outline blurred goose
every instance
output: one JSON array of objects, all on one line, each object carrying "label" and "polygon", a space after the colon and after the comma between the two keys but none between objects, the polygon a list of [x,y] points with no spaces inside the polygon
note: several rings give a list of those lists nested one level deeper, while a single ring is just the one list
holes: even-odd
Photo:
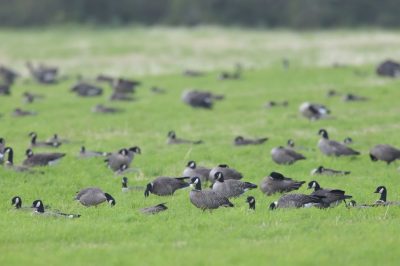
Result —
[{"label": "blurred goose", "polygon": [[221,172],[217,172],[216,174],[215,172],[215,182],[212,187],[212,190],[217,192],[227,198],[236,197],[238,197],[247,191],[253,189],[257,188],[257,185],[247,182],[243,182],[239,180],[234,179],[230,179],[224,180],[224,176]]},{"label": "blurred goose", "polygon": [[79,157],[85,158],[96,157],[102,157],[111,155],[111,153],[96,151],[90,151],[86,150],[85,146],[82,146],[79,153]]},{"label": "blurred goose", "polygon": [[0,84],[0,95],[10,95],[11,93],[10,85],[2,84]]},{"label": "blurred goose", "polygon": [[271,155],[274,162],[278,164],[285,164],[290,165],[294,163],[299,160],[305,160],[306,158],[305,156],[297,152],[290,148],[286,148],[282,146],[278,146],[280,147],[273,148],[271,151]]},{"label": "blurred goose", "polygon": [[322,203],[322,199],[323,197],[311,195],[297,194],[286,194],[282,196],[281,196],[278,201],[271,203],[269,208],[272,210],[278,208],[295,208],[310,207],[317,206]]},{"label": "blurred goose", "polygon": [[182,74],[185,76],[191,77],[195,77],[204,76],[205,74],[205,73],[200,71],[188,69],[187,69],[185,70],[184,70]]},{"label": "blurred goose", "polygon": [[260,186],[261,191],[268,196],[272,195],[276,193],[282,193],[289,192],[294,190],[298,190],[305,182],[306,181],[297,181],[290,178],[284,176],[280,173],[276,172],[271,172],[270,175],[264,178],[261,183]]},{"label": "blurred goose", "polygon": [[128,179],[127,177],[123,177],[122,180],[122,192],[127,193],[125,192],[136,191],[143,191],[144,187],[140,186],[136,186],[132,187],[133,186],[128,186]]},{"label": "blurred goose", "polygon": [[114,172],[120,170],[122,165],[125,164],[126,166],[130,166],[130,165],[133,160],[135,155],[137,154],[141,154],[141,150],[139,147],[135,146],[128,149],[125,148],[118,151],[118,153],[114,153],[108,156],[105,160],[109,168],[113,170]]},{"label": "blurred goose", "polygon": [[52,136],[46,140],[47,142],[58,143],[70,143],[70,141],[68,139],[60,138],[58,134],[53,134],[53,136]]},{"label": "blurred goose", "polygon": [[323,137],[319,140],[318,145],[319,148],[322,153],[328,156],[350,156],[359,155],[360,153],[348,147],[342,143],[332,140],[329,139],[327,131],[324,129],[320,129],[318,133],[320,135]]},{"label": "blurred goose", "polygon": [[4,138],[0,138],[0,164],[3,163],[4,159],[5,149],[5,142]]},{"label": "blurred goose", "polygon": [[140,209],[140,211],[144,214],[155,214],[164,211],[168,209],[166,205],[165,204],[167,203],[162,203],[155,206],[148,207]]},{"label": "blurred goose", "polygon": [[183,102],[195,108],[201,108],[212,109],[214,100],[220,100],[224,98],[224,96],[222,95],[215,95],[209,92],[205,92],[194,90],[190,91],[184,91],[181,98]]},{"label": "blurred goose", "polygon": [[318,104],[306,102],[302,104],[301,103],[299,110],[301,114],[302,115],[307,118],[311,120],[316,120],[320,119],[325,118],[330,114],[330,110],[325,107],[325,106]]},{"label": "blurred goose", "polygon": [[23,95],[22,94],[25,103],[32,103],[36,100],[39,99],[43,99],[44,97],[43,95],[31,93],[29,92],[24,92]]},{"label": "blurred goose", "polygon": [[32,150],[28,149],[27,151],[26,149],[26,154],[27,158],[23,161],[23,165],[26,166],[42,166],[51,165],[55,164],[60,160],[67,154],[63,153],[48,153],[34,154]]},{"label": "blurred goose", "polygon": [[400,63],[392,60],[385,60],[384,62],[380,63],[376,69],[376,72],[379,76],[396,77],[400,76]]},{"label": "blurred goose", "polygon": [[351,137],[347,137],[343,140],[343,144],[348,145],[349,145],[353,143],[353,139]]},{"label": "blurred goose", "polygon": [[83,205],[87,207],[94,206],[96,206],[104,202],[106,202],[111,205],[109,206],[114,206],[116,203],[115,199],[109,194],[108,193],[104,193],[100,188],[95,187],[91,187],[80,190],[75,197],[75,200],[77,200]]},{"label": "blurred goose", "polygon": [[119,169],[113,172],[117,175],[124,175],[131,172],[136,172],[139,170],[135,168],[131,168],[126,164],[121,164]]},{"label": "blurred goose", "polygon": [[248,196],[246,200],[246,201],[249,205],[249,209],[251,210],[255,210],[256,205],[256,201],[254,197],[252,196]]},{"label": "blurred goose", "polygon": [[166,90],[162,88],[155,86],[154,86],[150,88],[150,90],[152,93],[159,94],[165,94],[166,92]]},{"label": "blurred goose", "polygon": [[109,114],[118,113],[122,111],[122,110],[118,108],[108,107],[104,106],[106,105],[98,104],[92,110],[92,112],[97,113],[104,113]]},{"label": "blurred goose", "polygon": [[189,186],[189,185],[185,180],[190,178],[188,177],[179,177],[175,178],[171,177],[158,177],[150,183],[147,184],[146,189],[144,193],[145,197],[148,197],[150,193],[160,196],[166,196],[173,195],[176,190],[184,188]]},{"label": "blurred goose", "polygon": [[294,150],[297,149],[301,150],[314,151],[314,149],[302,146],[297,146],[294,141],[295,140],[289,139],[288,138],[287,144],[287,148],[290,149]]},{"label": "blurred goose", "polygon": [[29,133],[29,135],[31,138],[30,148],[37,147],[53,147],[58,148],[62,143],[57,140],[51,141],[37,141],[37,134],[34,132]]},{"label": "blurred goose", "polygon": [[343,101],[347,102],[362,101],[367,101],[368,99],[368,98],[361,96],[355,95],[350,93],[345,95],[344,94]]},{"label": "blurred goose", "polygon": [[287,107],[288,105],[288,101],[278,102],[274,101],[271,101],[267,102],[264,106],[265,108],[280,107],[278,106]]},{"label": "blurred goose", "polygon": [[79,96],[84,97],[88,97],[99,96],[103,94],[103,89],[100,87],[90,84],[86,82],[80,82],[76,84],[70,89],[70,91],[75,93]]},{"label": "blurred goose", "polygon": [[234,145],[238,146],[251,145],[257,145],[262,144],[268,140],[268,138],[249,139],[247,139],[241,136],[237,136],[234,140]]},{"label": "blurred goose", "polygon": [[176,133],[173,131],[169,131],[168,134],[168,139],[167,143],[170,144],[202,144],[203,142],[202,140],[194,141],[178,138],[176,137]]},{"label": "blurred goose", "polygon": [[134,99],[130,94],[119,92],[114,92],[110,97],[109,99],[112,101],[134,101]]},{"label": "blurred goose", "polygon": [[350,171],[343,171],[326,168],[322,166],[317,167],[319,168],[314,169],[311,171],[311,175],[347,175],[351,173]]},{"label": "blurred goose", "polygon": [[333,89],[332,89],[328,90],[328,92],[326,93],[326,97],[330,97],[339,96],[340,94],[340,93]]},{"label": "blurred goose", "polygon": [[38,82],[44,84],[53,84],[57,82],[58,69],[54,67],[50,67],[42,65],[36,66],[37,67],[33,66],[34,65],[29,62],[26,63],[27,67],[29,70],[33,78]]},{"label": "blurred goose", "polygon": [[385,161],[388,165],[394,161],[398,159],[400,159],[400,149],[394,147],[390,145],[382,144],[378,144],[371,149],[369,155],[371,160],[374,161],[379,161],[377,160]]},{"label": "blurred goose", "polygon": [[233,80],[240,79],[241,77],[242,68],[241,64],[236,64],[233,72],[230,72],[224,71],[220,73],[218,78],[221,80],[229,80],[227,79]]},{"label": "blurred goose", "polygon": [[142,83],[140,82],[135,80],[131,80],[120,78],[116,79],[115,78],[112,84],[113,90],[118,93],[134,93],[137,86],[138,86]]},{"label": "blurred goose", "polygon": [[187,167],[186,167],[183,172],[183,176],[187,176],[191,178],[196,176],[200,178],[201,182],[204,183],[208,180],[211,169],[201,166],[197,166],[195,161],[190,161],[187,163]]},{"label": "blurred goose", "polygon": [[380,194],[380,198],[372,205],[374,206],[385,205],[383,206],[392,205],[400,205],[400,202],[387,201],[387,190],[385,186],[378,186],[375,191],[374,193],[378,193]]},{"label": "blurred goose", "polygon": [[40,200],[34,200],[32,204],[32,208],[34,208],[34,214],[38,214],[38,215],[51,217],[70,218],[78,218],[82,215],[76,214],[69,214],[53,211],[45,211],[45,209],[42,201]]},{"label": "blurred goose", "polygon": [[8,147],[4,149],[5,153],[8,153],[8,158],[5,163],[5,166],[8,168],[10,168],[17,172],[29,172],[33,173],[34,172],[33,170],[26,166],[15,166],[13,160],[13,155],[14,157],[13,150],[11,147]]},{"label": "blurred goose", "polygon": [[243,175],[241,173],[234,169],[229,167],[227,164],[219,164],[219,165],[211,169],[210,173],[209,174],[209,182],[210,180],[213,184],[215,181],[215,175],[217,172],[221,172],[223,175],[225,180],[231,179],[235,179],[237,180],[242,179]]},{"label": "blurred goose", "polygon": [[339,204],[347,199],[349,199],[353,197],[349,195],[345,195],[345,191],[337,189],[332,189],[324,188],[326,189],[321,188],[317,181],[312,181],[308,183],[308,189],[314,189],[314,191],[310,194],[314,196],[319,196],[323,197],[321,201],[320,207],[324,208],[337,206]]},{"label": "blurred goose", "polygon": [[219,193],[215,191],[211,190],[202,190],[201,185],[201,180],[197,177],[193,177],[191,180],[190,185],[192,188],[189,195],[191,203],[198,208],[203,210],[210,209],[216,209],[220,207],[234,207],[234,205],[225,197]]},{"label": "blurred goose", "polygon": [[0,65],[0,78],[2,78],[4,83],[7,85],[11,85],[14,83],[15,79],[19,77],[19,74],[15,71],[9,68],[2,65]]},{"label": "blurred goose", "polygon": [[12,111],[12,116],[17,117],[32,116],[36,115],[36,112],[23,110],[20,108],[15,108],[13,112]]}]

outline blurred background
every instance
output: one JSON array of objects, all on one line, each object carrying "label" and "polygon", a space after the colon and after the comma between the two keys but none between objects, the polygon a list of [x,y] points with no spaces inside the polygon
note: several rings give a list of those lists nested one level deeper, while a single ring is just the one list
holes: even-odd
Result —
[{"label": "blurred background", "polygon": [[286,27],[302,29],[315,28],[380,26],[387,27],[396,27],[400,25],[400,6],[398,0],[327,0],[323,1],[317,0],[184,0],[122,0],[116,1],[102,0],[0,0],[0,26],[30,26],[72,23],[119,25],[136,23],[150,25],[158,24],[173,25],[193,25],[212,24],[257,27]]}]

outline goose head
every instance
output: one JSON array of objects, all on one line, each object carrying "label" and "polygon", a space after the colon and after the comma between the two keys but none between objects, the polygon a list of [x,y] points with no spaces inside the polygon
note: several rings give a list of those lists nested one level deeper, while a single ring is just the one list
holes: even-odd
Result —
[{"label": "goose head", "polygon": [[113,206],[115,206],[116,202],[114,198],[109,194],[108,193],[104,193],[105,197],[106,197],[106,201],[110,204],[111,208]]},{"label": "goose head", "polygon": [[329,137],[327,131],[324,129],[320,129],[318,133],[318,135],[320,135],[325,139],[329,139]]},{"label": "goose head", "polygon": [[11,201],[11,205],[13,206],[17,209],[21,208],[22,204],[22,200],[21,197],[17,196],[16,196],[14,197],[13,197]]},{"label": "goose head", "polygon": [[215,180],[219,182],[224,182],[224,178],[222,172],[216,172],[214,175]]},{"label": "goose head", "polygon": [[33,202],[31,207],[35,209],[37,211],[35,212],[43,213],[44,211],[44,206],[42,201],[40,200],[37,200],[33,201]]},{"label": "goose head", "polygon": [[168,137],[172,139],[175,139],[176,137],[176,133],[173,131],[169,131],[168,133]]},{"label": "goose head", "polygon": [[246,200],[246,201],[249,205],[249,209],[251,209],[255,210],[255,204],[256,202],[254,197],[252,196],[248,196]]},{"label": "goose head", "polygon": [[190,186],[190,187],[194,188],[196,190],[201,190],[201,182],[199,177],[193,177],[192,179],[191,177]]},{"label": "goose head", "polygon": [[192,168],[190,169],[195,169],[196,168],[196,164],[195,161],[190,161],[187,163],[187,167]]},{"label": "goose head", "polygon": [[308,183],[308,189],[312,189],[316,190],[320,189],[320,186],[317,181],[314,180]]}]

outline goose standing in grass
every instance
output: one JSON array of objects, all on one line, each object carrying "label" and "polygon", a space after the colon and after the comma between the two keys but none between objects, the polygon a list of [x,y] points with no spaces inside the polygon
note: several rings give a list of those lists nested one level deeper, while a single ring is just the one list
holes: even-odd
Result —
[{"label": "goose standing in grass", "polygon": [[211,169],[202,166],[198,166],[195,161],[189,161],[187,164],[187,165],[183,172],[183,176],[187,176],[191,178],[196,176],[200,178],[201,182],[204,183],[208,181]]},{"label": "goose standing in grass", "polygon": [[94,206],[96,206],[104,202],[106,202],[111,205],[109,206],[114,206],[116,203],[115,199],[109,194],[108,193],[104,193],[100,188],[94,187],[91,187],[80,190],[77,194],[76,193],[75,200],[77,200],[83,205],[87,207]]},{"label": "goose standing in grass", "polygon": [[377,160],[385,161],[388,165],[394,161],[398,159],[400,159],[400,149],[394,147],[389,145],[383,144],[379,144],[371,148],[369,155],[371,160],[374,161],[379,161]]},{"label": "goose standing in grass", "polygon": [[106,152],[94,151],[90,151],[86,150],[85,146],[82,146],[79,152],[79,157],[85,158],[98,157],[103,157],[111,155],[111,153]]},{"label": "goose standing in grass", "polygon": [[58,141],[53,139],[53,141],[37,141],[37,134],[34,132],[29,133],[29,135],[31,138],[30,146],[31,148],[36,147],[53,147],[58,148],[62,143]]},{"label": "goose standing in grass", "polygon": [[252,196],[248,196],[246,200],[246,201],[249,205],[249,209],[251,210],[255,210],[256,206],[256,201],[254,197]]},{"label": "goose standing in grass", "polygon": [[263,179],[260,185],[260,188],[262,192],[268,196],[270,196],[276,193],[282,193],[289,192],[294,190],[298,190],[305,182],[306,181],[298,181],[291,179],[293,178],[286,177],[280,173],[276,172],[271,172],[268,176]]},{"label": "goose standing in grass", "polygon": [[338,189],[321,188],[317,181],[312,181],[308,183],[308,189],[314,189],[314,191],[310,194],[314,196],[319,196],[323,197],[322,200],[321,204],[319,205],[321,208],[334,207],[338,205],[343,201],[345,202],[347,198],[348,199],[352,198],[353,197],[349,195],[345,195],[345,191]]},{"label": "goose standing in grass", "polygon": [[311,120],[316,120],[326,118],[330,114],[330,110],[323,105],[312,103],[306,102],[302,104],[301,104],[299,108],[300,113],[305,117]]},{"label": "goose standing in grass", "polygon": [[42,201],[40,200],[34,200],[32,204],[32,208],[35,210],[34,213],[42,216],[52,217],[67,218],[78,218],[82,215],[76,214],[68,214],[60,212],[52,211],[45,211],[45,209]]},{"label": "goose standing in grass", "polygon": [[202,190],[201,185],[201,180],[197,177],[192,177],[191,180],[190,185],[192,188],[189,195],[191,203],[198,208],[203,210],[210,209],[216,209],[220,207],[234,207],[234,205],[225,197],[219,193],[212,190]]},{"label": "goose standing in grass", "polygon": [[352,156],[359,155],[360,153],[348,147],[342,143],[338,142],[339,141],[330,140],[327,131],[324,129],[320,129],[318,133],[318,134],[322,136],[318,143],[319,148],[322,153],[328,156]]},{"label": "goose standing in grass", "polygon": [[12,169],[17,172],[27,172],[34,173],[34,171],[30,168],[26,166],[18,166],[14,165],[13,159],[14,157],[14,152],[12,148],[10,147],[6,147],[5,152],[6,153],[8,153],[8,157],[5,163],[5,167]]},{"label": "goose standing in grass", "polygon": [[169,208],[166,205],[166,203],[163,203],[153,206],[140,209],[140,211],[144,214],[155,214],[164,211],[165,211]]},{"label": "goose standing in grass", "polygon": [[226,164],[219,164],[219,165],[211,169],[210,173],[209,174],[209,182],[210,180],[213,184],[215,181],[215,175],[217,172],[221,172],[223,175],[225,180],[231,179],[235,179],[238,180],[243,178],[243,174],[238,171],[232,168],[231,168]]},{"label": "goose standing in grass", "polygon": [[280,147],[273,148],[271,151],[271,156],[274,162],[278,164],[281,164],[290,165],[294,163],[299,160],[305,160],[306,158],[305,156],[300,153],[297,152],[290,148],[286,148],[282,146],[278,146]]},{"label": "goose standing in grass", "polygon": [[167,136],[168,136],[167,144],[202,144],[203,142],[202,140],[192,141],[193,140],[188,140],[180,138],[177,137],[175,132],[173,131],[169,131]]},{"label": "goose standing in grass", "polygon": [[323,197],[310,195],[300,194],[286,194],[282,196],[281,196],[278,201],[271,203],[269,208],[272,210],[278,208],[295,208],[310,207],[317,206],[322,203],[322,201]]},{"label": "goose standing in grass", "polygon": [[26,166],[32,166],[30,167],[38,166],[42,166],[51,165],[55,164],[60,160],[67,154],[63,153],[48,153],[34,154],[32,150],[28,149],[27,151],[26,149],[26,154],[27,158],[23,161],[23,165]]},{"label": "goose standing in grass", "polygon": [[237,146],[253,145],[257,145],[262,144],[268,140],[268,138],[249,139],[248,139],[241,136],[237,136],[234,140],[234,145]]},{"label": "goose standing in grass", "polygon": [[184,181],[188,179],[191,177],[175,177],[177,178],[169,177],[158,177],[150,183],[147,184],[146,189],[144,193],[145,197],[149,197],[150,193],[160,196],[166,196],[173,195],[176,190],[184,188],[189,186],[189,184]]},{"label": "goose standing in grass", "polygon": [[233,179],[229,179],[225,180],[223,175],[222,172],[219,172],[215,173],[215,181],[212,187],[212,190],[219,193],[225,197],[227,198],[238,197],[247,191],[253,189],[257,188],[257,185],[253,184],[249,182],[243,182],[239,180]]},{"label": "goose standing in grass", "polygon": [[345,171],[337,170],[326,168],[322,166],[317,167],[319,168],[314,169],[311,171],[311,175],[343,175],[347,175],[351,173],[350,171]]}]

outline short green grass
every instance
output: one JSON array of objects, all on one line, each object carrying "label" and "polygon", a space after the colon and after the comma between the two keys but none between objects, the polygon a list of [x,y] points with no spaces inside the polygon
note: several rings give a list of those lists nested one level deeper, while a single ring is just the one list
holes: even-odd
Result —
[{"label": "short green grass", "polygon": [[[74,30],[62,29],[19,31],[4,30],[0,32],[1,39],[0,54],[5,61],[22,72],[24,76],[13,88],[12,97],[0,97],[1,135],[15,151],[17,165],[22,162],[29,141],[28,132],[36,131],[42,139],[56,132],[74,142],[58,149],[68,154],[59,165],[43,169],[45,174],[27,175],[0,168],[0,265],[93,265],[97,264],[118,265],[210,265],[241,265],[245,264],[308,265],[398,265],[400,208],[347,209],[343,206],[328,210],[310,209],[268,211],[268,205],[280,196],[266,197],[258,189],[247,193],[257,198],[257,211],[249,211],[244,196],[233,200],[235,208],[203,212],[192,206],[189,200],[189,189],[179,191],[172,197],[151,196],[145,200],[142,192],[121,193],[119,176],[114,176],[99,159],[80,160],[75,157],[82,143],[89,149],[113,151],[123,147],[137,145],[142,148],[142,155],[136,157],[132,165],[140,171],[127,175],[131,185],[144,185],[158,175],[179,176],[188,160],[192,159],[203,165],[211,167],[223,162],[243,172],[246,181],[258,183],[273,170],[297,179],[309,181],[316,178],[322,186],[343,189],[361,203],[371,203],[378,198],[373,192],[378,185],[387,185],[389,200],[400,200],[398,164],[372,163],[367,156],[369,148],[378,143],[388,143],[400,147],[398,133],[400,128],[399,81],[375,77],[373,64],[387,56],[391,47],[400,40],[395,32],[374,32],[370,43],[352,40],[368,40],[369,32],[330,32],[308,33],[247,31],[235,29],[148,29],[144,28],[107,30],[89,29]],[[46,61],[47,56],[50,62],[61,66],[64,74],[81,74],[92,76],[101,72],[133,77],[137,70],[143,85],[138,90],[135,103],[108,103],[109,89],[103,97],[82,99],[68,92],[74,81],[69,80],[53,86],[42,86],[28,80],[22,66],[25,59]],[[358,158],[327,158],[318,151],[304,151],[308,159],[291,166],[278,166],[270,159],[270,150],[292,138],[298,145],[315,148],[318,140],[317,130],[325,127],[332,138],[341,140],[348,135],[355,140],[353,147],[363,153]],[[80,219],[72,220],[37,217],[11,210],[10,198],[19,194],[27,205],[39,198],[54,208],[83,215]],[[191,109],[180,101],[180,95],[186,88],[199,88],[226,95],[226,99],[215,104],[214,110]],[[97,208],[86,208],[72,200],[77,190],[88,186],[99,186],[116,198],[117,204],[113,209],[104,205]],[[200,78],[183,77],[178,72],[185,67],[200,69],[230,69],[235,61],[245,61],[246,70],[240,81],[219,81],[215,70]],[[334,119],[311,122],[298,116],[298,107],[304,100],[324,103],[331,109]],[[329,45],[322,40],[331,40],[348,52],[347,68],[334,68],[319,64]],[[196,146],[167,146],[166,133],[173,128],[180,137],[205,140],[205,144]],[[310,170],[320,165],[353,172],[349,177],[311,177]],[[266,144],[253,147],[233,148],[232,141],[236,135],[271,138]],[[328,89],[359,94],[370,98],[368,102],[344,103],[339,97],[325,98]],[[124,113],[116,115],[91,114],[90,110],[97,102],[124,108]],[[159,215],[143,216],[137,209],[166,201],[169,209]],[[283,71],[279,63],[287,46],[300,47],[297,54],[292,48],[288,53],[295,58],[290,71]],[[27,105],[22,104],[21,94],[26,90],[46,94],[46,99]],[[36,117],[14,118],[10,116],[11,110],[18,106],[39,112]],[[263,104],[269,100],[289,100],[288,108],[264,109]],[[222,44],[232,53],[235,39],[241,44],[254,44],[254,48],[240,45],[241,57],[231,53],[223,54]],[[154,95],[148,90],[153,84],[167,89],[166,95]],[[145,69],[141,69],[135,59],[142,56]],[[366,76],[354,75],[355,70],[365,72]],[[150,64],[162,74],[154,75]],[[202,42],[197,54],[195,48],[201,38]],[[306,40],[310,40],[312,48],[305,48]],[[351,58],[363,58],[360,65]],[[299,192],[310,193],[302,186]],[[270,43],[256,42],[270,39]],[[123,56],[133,54],[132,58]]]}]

